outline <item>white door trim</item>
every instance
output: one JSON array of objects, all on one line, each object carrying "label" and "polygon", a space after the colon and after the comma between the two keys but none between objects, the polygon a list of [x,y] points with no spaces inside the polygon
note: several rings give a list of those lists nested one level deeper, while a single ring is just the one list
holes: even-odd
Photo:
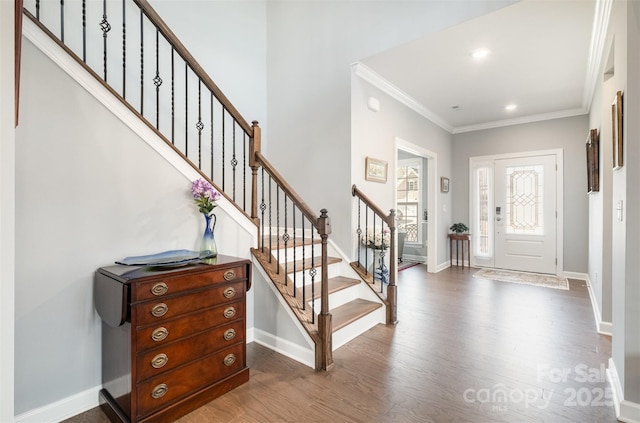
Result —
[{"label": "white door trim", "polygon": [[[437,261],[438,253],[437,233],[438,213],[435,211],[439,210],[437,201],[439,189],[439,183],[437,179],[437,153],[429,150],[400,138],[395,137],[395,165],[393,168],[392,180],[395,181],[397,177],[397,151],[402,150],[421,157],[428,159],[428,179],[427,206],[429,217],[427,227],[427,231],[429,235],[427,239],[427,272],[436,274],[438,265]],[[397,193],[394,185],[393,196],[394,205],[397,204]]]},{"label": "white door trim", "polygon": [[[563,203],[564,195],[564,172],[563,149],[552,149],[548,150],[543,150],[513,153],[471,157],[469,159],[469,217],[473,216],[472,204],[474,200],[473,196],[474,192],[473,185],[473,172],[470,171],[480,162],[483,162],[504,159],[545,155],[556,155],[557,172],[556,185],[557,183],[556,195],[557,213],[558,211],[557,222],[557,228],[556,247],[558,263],[557,264],[557,276],[564,276],[564,251],[563,247],[564,243],[564,201]],[[476,267],[475,257],[472,257],[472,265]],[[470,228],[472,234],[474,228]],[[470,222],[474,221],[471,218]]]}]

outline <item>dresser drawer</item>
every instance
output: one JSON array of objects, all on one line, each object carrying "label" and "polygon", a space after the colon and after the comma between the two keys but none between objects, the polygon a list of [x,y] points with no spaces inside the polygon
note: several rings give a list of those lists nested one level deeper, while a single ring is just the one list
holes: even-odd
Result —
[{"label": "dresser drawer", "polygon": [[245,323],[243,319],[193,336],[187,337],[162,347],[151,350],[136,357],[136,379],[141,381],[160,374],[208,354],[230,346],[237,343],[244,343]]},{"label": "dresser drawer", "polygon": [[230,282],[240,280],[244,280],[248,277],[246,266],[236,266],[236,267],[177,277],[171,278],[169,274],[165,279],[136,284],[133,288],[131,301],[134,303],[150,299],[161,299],[181,292],[204,288],[217,283]]},{"label": "dresser drawer", "polygon": [[196,311],[216,305],[228,303],[232,302],[244,297],[245,293],[245,281],[241,281],[229,284],[216,284],[212,288],[187,294],[140,303],[132,307],[132,318],[140,325],[152,324],[176,317],[186,313]]},{"label": "dresser drawer", "polygon": [[136,347],[139,353],[140,351],[157,347],[196,333],[244,318],[245,310],[243,298],[238,301],[225,304],[193,313],[171,320],[164,321],[157,324],[147,326],[140,328],[136,331]]},{"label": "dresser drawer", "polygon": [[145,416],[179,398],[229,375],[245,367],[244,344],[237,344],[185,366],[175,369],[136,385],[137,401],[138,406],[137,417]]}]

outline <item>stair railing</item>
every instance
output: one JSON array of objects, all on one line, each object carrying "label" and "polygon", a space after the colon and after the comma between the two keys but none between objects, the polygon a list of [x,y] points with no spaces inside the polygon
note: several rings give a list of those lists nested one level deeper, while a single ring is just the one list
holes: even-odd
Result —
[{"label": "stair railing", "polygon": [[[395,234],[396,230],[395,221],[395,210],[391,209],[388,215],[360,190],[353,184],[352,189],[352,195],[357,201],[357,227],[356,231],[357,245],[356,250],[357,258],[351,265],[376,292],[384,302],[387,310],[386,324],[396,324],[397,322],[396,245]],[[387,269],[385,257],[389,253],[389,265]],[[374,253],[370,259],[369,255],[370,251]]]},{"label": "stair railing", "polygon": [[[253,250],[254,255],[261,263],[291,308],[316,344],[315,353],[315,370],[328,370],[333,366],[332,347],[332,316],[329,312],[328,271],[328,237],[331,232],[331,223],[325,208],[318,217],[259,151],[260,135],[259,129],[251,145],[251,156],[252,180],[257,181],[260,169],[260,199],[255,201],[255,208],[251,213],[259,213],[259,237],[258,248]],[[320,309],[318,314],[316,307],[316,298],[320,298]],[[320,246],[319,256],[316,246],[319,242]]]},{"label": "stair railing", "polygon": [[[25,0],[24,14],[39,27],[172,148],[178,154],[259,227],[261,247],[253,252],[276,282],[280,277],[284,282],[283,295],[308,331],[316,344],[316,370],[328,370],[333,366],[332,349],[332,317],[328,310],[328,265],[327,242],[332,229],[325,209],[317,217],[260,152],[261,130],[256,121],[249,125],[191,54],[146,0],[105,0],[89,2],[85,0],[65,5],[64,1]],[[301,246],[302,261],[276,258],[271,253],[275,241],[277,256],[280,243]],[[316,314],[316,280],[320,268],[320,311]],[[315,257],[316,232],[320,236],[321,256]],[[287,275],[289,265],[295,269],[290,287]],[[304,270],[308,270],[310,284],[306,283]],[[303,280],[298,280],[298,264]],[[261,187],[257,182],[261,170]]]},{"label": "stair railing", "polygon": [[111,0],[70,2],[58,1],[24,0],[24,14],[45,32],[205,178],[215,185],[218,190],[248,217],[253,188],[246,185],[250,182],[249,143],[258,124],[249,125],[201,66],[146,0]]}]

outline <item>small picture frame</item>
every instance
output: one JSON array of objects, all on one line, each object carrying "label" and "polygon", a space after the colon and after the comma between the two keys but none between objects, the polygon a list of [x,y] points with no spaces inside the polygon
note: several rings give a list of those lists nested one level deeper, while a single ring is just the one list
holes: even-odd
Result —
[{"label": "small picture frame", "polygon": [[446,193],[448,193],[449,192],[450,182],[449,178],[445,177],[441,177],[441,192]]},{"label": "small picture frame", "polygon": [[387,181],[388,162],[382,160],[376,159],[370,157],[366,157],[365,165],[366,169],[365,178],[368,181],[378,182],[382,183],[386,183]]},{"label": "small picture frame", "polygon": [[621,91],[618,91],[612,105],[612,133],[613,155],[613,169],[615,170],[620,168],[624,165],[623,154],[623,95]]},{"label": "small picture frame", "polygon": [[588,192],[590,194],[599,191],[599,135],[597,129],[591,129],[587,138],[586,143],[587,172]]}]

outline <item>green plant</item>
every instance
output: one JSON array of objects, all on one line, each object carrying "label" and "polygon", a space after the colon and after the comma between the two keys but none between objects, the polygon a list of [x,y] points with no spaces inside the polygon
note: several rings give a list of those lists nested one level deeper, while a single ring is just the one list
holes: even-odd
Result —
[{"label": "green plant", "polygon": [[453,232],[458,233],[462,233],[468,231],[469,228],[463,223],[454,223],[449,229]]}]

